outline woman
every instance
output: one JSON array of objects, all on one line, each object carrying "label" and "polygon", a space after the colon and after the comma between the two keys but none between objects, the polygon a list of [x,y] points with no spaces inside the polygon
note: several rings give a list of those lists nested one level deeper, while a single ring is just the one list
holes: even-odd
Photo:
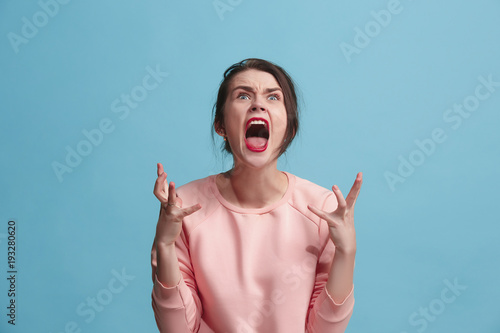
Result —
[{"label": "woman", "polygon": [[224,148],[233,155],[234,167],[227,172],[191,182],[176,189],[173,181],[168,184],[162,164],[158,164],[154,194],[162,203],[152,252],[153,291],[152,303],[158,327],[161,332],[214,332],[218,333],[249,332],[344,332],[353,311],[353,276],[356,247],[353,213],[354,205],[362,184],[362,174],[358,174],[346,200],[336,185],[332,187],[333,193],[308,181],[277,169],[277,161],[295,137],[298,127],[297,100],[292,80],[281,67],[261,59],[247,59],[228,68],[224,74],[215,106],[214,131],[224,139]]}]

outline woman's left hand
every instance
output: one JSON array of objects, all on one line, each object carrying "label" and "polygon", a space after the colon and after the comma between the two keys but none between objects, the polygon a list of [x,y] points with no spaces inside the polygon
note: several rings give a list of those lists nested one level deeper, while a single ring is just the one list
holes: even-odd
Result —
[{"label": "woman's left hand", "polygon": [[324,211],[312,206],[307,207],[315,214],[326,221],[329,225],[330,237],[336,248],[336,252],[351,253],[355,253],[356,249],[356,241],[354,223],[354,209],[355,203],[359,194],[362,183],[362,172],[358,173],[355,181],[346,199],[345,200],[338,186],[334,185],[332,189],[337,199],[338,204],[337,209],[331,212]]}]

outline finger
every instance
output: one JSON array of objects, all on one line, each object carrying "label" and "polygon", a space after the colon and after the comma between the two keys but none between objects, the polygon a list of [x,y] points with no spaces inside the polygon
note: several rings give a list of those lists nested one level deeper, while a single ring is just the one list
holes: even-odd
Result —
[{"label": "finger", "polygon": [[175,183],[174,182],[170,182],[169,187],[168,200],[168,204],[171,205],[175,205],[176,201]]},{"label": "finger", "polygon": [[308,209],[310,210],[316,215],[321,218],[325,220],[327,220],[328,216],[328,213],[313,206],[308,205]]},{"label": "finger", "polygon": [[156,197],[162,202],[167,202],[168,198],[167,196],[167,192],[165,190],[166,177],[166,173],[164,173],[158,177],[155,183],[154,189],[153,192]]},{"label": "finger", "polygon": [[347,208],[346,207],[346,200],[345,200],[343,195],[337,185],[333,185],[332,188],[332,190],[337,198],[338,208],[343,209]]},{"label": "finger", "polygon": [[162,190],[165,191],[165,181],[167,177],[167,175],[164,171],[163,165],[160,163],[158,163],[157,166],[157,173],[159,178],[163,176],[164,176],[165,180],[162,181],[164,182],[161,182],[163,186]]},{"label": "finger", "polygon": [[195,205],[188,207],[184,209],[183,210],[183,216],[185,217],[192,214],[202,208],[200,204],[195,204]]},{"label": "finger", "polygon": [[362,183],[362,174],[363,173],[359,172],[351,189],[347,197],[346,202],[347,200],[347,205],[350,207],[354,206],[355,203],[360,192],[361,187]]},{"label": "finger", "polygon": [[157,163],[157,175],[159,176],[164,172],[163,165],[161,163]]}]

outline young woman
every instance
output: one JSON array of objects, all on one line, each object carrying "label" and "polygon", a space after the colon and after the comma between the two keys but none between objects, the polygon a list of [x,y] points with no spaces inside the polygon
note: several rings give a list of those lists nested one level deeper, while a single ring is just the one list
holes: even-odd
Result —
[{"label": "young woman", "polygon": [[224,74],[215,106],[214,131],[224,139],[224,148],[233,156],[234,166],[230,171],[191,182],[176,189],[173,182],[168,183],[162,164],[158,164],[154,193],[161,203],[160,214],[152,250],[152,268],[153,278],[152,305],[160,332],[182,333],[187,332],[245,333],[249,332],[320,333],[344,332],[353,311],[353,276],[356,248],[353,214],[355,203],[361,187],[362,176],[359,172],[346,200],[337,186],[332,187],[333,193],[304,179],[277,169],[277,160],[293,140],[298,130],[297,102],[293,82],[289,76],[281,67],[262,59],[247,59],[228,68]]}]

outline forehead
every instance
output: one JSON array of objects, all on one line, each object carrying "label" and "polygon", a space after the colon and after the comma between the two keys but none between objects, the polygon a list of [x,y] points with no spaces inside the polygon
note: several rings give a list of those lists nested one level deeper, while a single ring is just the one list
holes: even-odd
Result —
[{"label": "forehead", "polygon": [[230,87],[232,88],[241,85],[253,87],[259,89],[263,88],[280,87],[277,81],[273,75],[267,72],[262,71],[254,69],[250,69],[239,73],[235,75],[231,81]]}]

